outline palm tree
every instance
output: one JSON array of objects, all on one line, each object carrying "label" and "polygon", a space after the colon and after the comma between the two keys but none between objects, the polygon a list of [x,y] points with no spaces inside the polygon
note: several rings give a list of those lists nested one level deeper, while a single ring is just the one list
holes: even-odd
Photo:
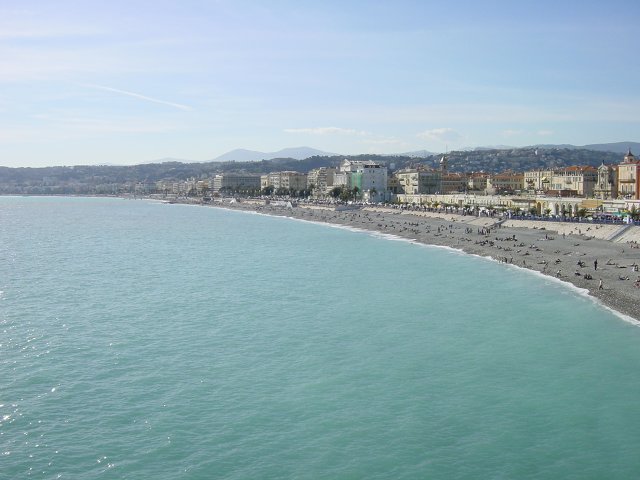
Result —
[{"label": "palm tree", "polygon": [[336,198],[340,197],[343,191],[343,187],[339,186],[335,186],[337,187],[332,188],[330,192],[330,195],[334,198]]}]

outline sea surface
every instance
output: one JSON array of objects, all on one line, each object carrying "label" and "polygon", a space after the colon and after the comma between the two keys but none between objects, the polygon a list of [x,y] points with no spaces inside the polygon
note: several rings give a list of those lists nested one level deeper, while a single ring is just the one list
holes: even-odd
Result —
[{"label": "sea surface", "polygon": [[478,257],[306,222],[211,208],[117,199],[0,197],[0,479],[151,479],[628,479],[640,476],[640,329],[559,282]]}]

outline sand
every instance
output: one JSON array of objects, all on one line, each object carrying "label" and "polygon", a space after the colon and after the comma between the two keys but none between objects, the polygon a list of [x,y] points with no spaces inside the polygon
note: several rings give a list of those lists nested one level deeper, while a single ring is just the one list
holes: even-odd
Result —
[{"label": "sand", "polygon": [[[468,253],[492,258],[502,263],[536,271],[582,288],[609,308],[640,321],[640,289],[634,285],[640,277],[640,272],[635,270],[635,265],[640,265],[640,249],[634,241],[615,242],[607,239],[621,230],[620,226],[514,220],[434,212],[414,212],[390,208],[362,207],[346,210],[337,210],[333,207],[303,204],[293,207],[265,205],[261,202],[241,202],[232,204],[216,201],[212,206],[254,211],[267,214],[341,225],[399,236],[425,244],[452,247]],[[626,230],[623,239],[640,238],[640,227],[633,226]]]}]

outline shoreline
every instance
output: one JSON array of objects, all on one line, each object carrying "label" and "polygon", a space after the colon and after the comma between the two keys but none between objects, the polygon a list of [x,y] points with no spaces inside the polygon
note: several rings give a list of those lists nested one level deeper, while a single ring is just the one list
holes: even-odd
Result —
[{"label": "shoreline", "polygon": [[[634,286],[636,278],[640,277],[640,272],[634,270],[634,265],[640,265],[640,249],[637,244],[619,243],[592,236],[580,230],[594,225],[557,222],[539,222],[533,226],[527,221],[503,221],[494,218],[444,213],[403,211],[378,207],[365,207],[337,211],[333,208],[302,205],[294,207],[266,205],[249,201],[235,203],[219,202],[201,205],[289,218],[344,227],[363,232],[373,232],[429,246],[444,247],[524,269],[565,283],[590,297],[625,321],[640,326],[640,289]],[[599,289],[600,279],[604,288]]]}]

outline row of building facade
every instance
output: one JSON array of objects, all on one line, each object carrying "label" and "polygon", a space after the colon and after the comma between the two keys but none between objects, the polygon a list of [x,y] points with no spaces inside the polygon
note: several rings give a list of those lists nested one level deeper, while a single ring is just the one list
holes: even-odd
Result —
[{"label": "row of building facade", "polygon": [[158,182],[155,187],[157,193],[188,194],[253,193],[268,191],[282,194],[305,191],[317,198],[328,197],[337,187],[351,191],[361,200],[371,202],[390,201],[403,196],[438,194],[475,193],[488,195],[534,193],[550,196],[596,198],[604,200],[620,198],[636,200],[640,199],[640,161],[629,151],[619,165],[573,166],[554,169],[492,174],[483,172],[465,173],[448,172],[446,156],[442,158],[438,169],[414,168],[399,170],[390,175],[386,165],[377,162],[344,160],[338,168],[321,167],[305,173],[291,171],[273,172],[263,175],[236,173],[219,174],[210,179],[181,182]]}]

